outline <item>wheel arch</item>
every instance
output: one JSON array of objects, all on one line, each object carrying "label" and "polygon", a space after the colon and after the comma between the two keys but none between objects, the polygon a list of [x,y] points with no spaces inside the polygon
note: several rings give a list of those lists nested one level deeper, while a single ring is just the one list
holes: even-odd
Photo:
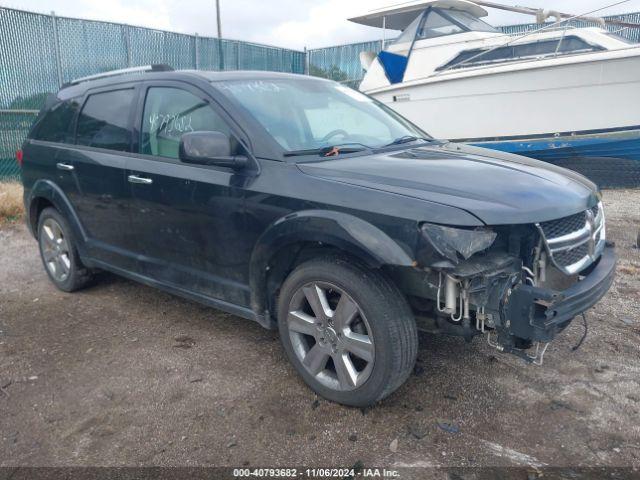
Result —
[{"label": "wheel arch", "polygon": [[346,213],[333,211],[307,210],[285,216],[273,223],[259,238],[253,251],[250,262],[251,308],[267,327],[274,328],[274,300],[276,292],[290,271],[305,260],[326,254],[336,253],[355,258],[370,268],[379,268],[386,265],[411,266],[415,263],[407,248],[403,246],[377,227],[362,219]]},{"label": "wheel arch", "polygon": [[26,203],[27,209],[27,222],[33,236],[37,238],[37,229],[39,216],[44,209],[48,207],[52,207],[59,211],[65,218],[71,227],[74,237],[79,240],[76,245],[80,249],[87,237],[84,229],[70,201],[61,188],[52,181],[43,179],[36,182],[30,192]]}]

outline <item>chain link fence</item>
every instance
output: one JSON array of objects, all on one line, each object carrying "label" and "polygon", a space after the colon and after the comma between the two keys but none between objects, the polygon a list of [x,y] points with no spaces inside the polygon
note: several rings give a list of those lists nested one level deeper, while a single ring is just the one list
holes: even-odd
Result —
[{"label": "chain link fence", "polygon": [[[189,35],[121,24],[60,17],[0,7],[0,180],[18,177],[19,173],[14,157],[47,95],[58,90],[62,84],[75,78],[115,69],[158,63],[164,63],[178,69],[223,70],[266,70],[309,74],[332,79],[356,88],[364,75],[358,56],[363,51],[381,51],[382,41],[374,41],[310,50],[305,52],[239,41]],[[640,42],[640,29],[621,29],[611,25],[610,29],[635,42]],[[501,27],[505,33],[520,34],[538,28],[536,24]],[[640,12],[608,17],[640,24]],[[589,26],[583,22],[572,22],[576,26]]]},{"label": "chain link fence", "polygon": [[[605,28],[611,32],[620,35],[628,40],[636,43],[640,42],[640,28],[621,27],[616,25],[607,24]],[[521,24],[498,27],[504,32],[513,35],[519,35],[534,31],[540,28],[540,24],[533,23],[529,24]],[[619,15],[603,17],[607,20],[614,20],[631,23],[640,24],[640,12]],[[563,24],[563,26],[567,25],[571,28],[596,27],[602,27],[598,24],[593,22],[588,22],[572,20]]]},{"label": "chain link fence", "polygon": [[20,175],[15,160],[15,151],[19,148],[47,95],[58,90],[62,84],[76,78],[101,72],[134,66],[164,63],[177,69],[224,70],[266,70],[299,73],[305,73],[305,52],[239,41],[182,34],[114,23],[60,17],[0,7],[0,180],[16,178]]},{"label": "chain link fence", "polygon": [[382,40],[358,43],[308,50],[308,66],[309,74],[331,79],[348,85],[356,89],[364,75],[364,71],[361,66],[359,58],[359,54],[366,51],[379,52],[382,48]]}]

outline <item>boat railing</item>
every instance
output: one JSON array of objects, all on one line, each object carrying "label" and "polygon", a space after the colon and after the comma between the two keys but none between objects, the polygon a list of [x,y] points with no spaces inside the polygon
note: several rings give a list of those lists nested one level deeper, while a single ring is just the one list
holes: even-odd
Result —
[{"label": "boat railing", "polygon": [[627,27],[623,27],[617,30],[611,31],[609,32],[612,34],[618,35],[622,32],[630,29],[633,27],[628,26]]},{"label": "boat railing", "polygon": [[452,70],[468,63],[480,57],[496,50],[510,45],[518,41],[544,31],[549,31],[553,29],[559,29],[560,25],[564,24],[562,28],[564,29],[563,35],[560,39],[556,50],[556,54],[559,51],[562,41],[569,26],[569,22],[576,19],[587,16],[610,7],[612,5],[607,5],[584,14],[572,16],[531,31],[519,36],[515,36],[510,40],[503,44],[493,47],[445,68],[437,71],[426,78],[429,78],[441,75]]},{"label": "boat railing", "polygon": [[566,35],[567,29],[568,31],[569,24],[566,24],[564,29],[563,29],[561,37],[560,37],[554,53],[554,56],[557,57],[559,51],[563,41]]}]

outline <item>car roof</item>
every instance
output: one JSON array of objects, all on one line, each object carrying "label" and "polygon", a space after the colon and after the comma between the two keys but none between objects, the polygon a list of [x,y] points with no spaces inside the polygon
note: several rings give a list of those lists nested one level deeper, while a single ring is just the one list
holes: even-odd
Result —
[{"label": "car roof", "polygon": [[61,101],[83,95],[90,89],[114,86],[120,84],[153,80],[203,80],[209,83],[221,81],[246,80],[261,80],[290,79],[298,81],[326,81],[328,80],[307,75],[279,72],[242,70],[232,71],[177,70],[179,71],[147,72],[139,72],[88,80],[73,84],[63,85],[57,96]]}]

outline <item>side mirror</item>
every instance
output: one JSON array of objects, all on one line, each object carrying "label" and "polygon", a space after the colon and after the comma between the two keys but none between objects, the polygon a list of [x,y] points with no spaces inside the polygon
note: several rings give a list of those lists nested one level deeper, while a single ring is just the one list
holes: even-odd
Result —
[{"label": "side mirror", "polygon": [[219,131],[201,131],[186,133],[181,136],[179,147],[179,157],[182,162],[204,165],[211,165],[227,167],[235,169],[239,169],[244,168],[248,162],[247,156],[231,156],[231,142],[229,136]]}]

